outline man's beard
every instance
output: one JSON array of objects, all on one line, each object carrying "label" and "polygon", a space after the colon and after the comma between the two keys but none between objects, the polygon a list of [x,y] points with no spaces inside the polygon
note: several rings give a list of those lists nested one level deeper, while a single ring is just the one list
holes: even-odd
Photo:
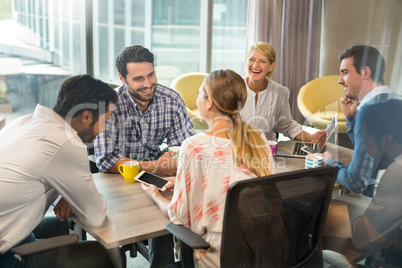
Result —
[{"label": "man's beard", "polygon": [[156,84],[152,84],[151,88],[153,88],[152,93],[152,95],[150,97],[146,98],[138,93],[134,90],[127,84],[126,85],[128,89],[129,90],[127,90],[131,97],[132,97],[142,102],[152,102],[154,98],[155,92],[155,90]]},{"label": "man's beard", "polygon": [[94,135],[94,126],[96,122],[95,121],[91,123],[91,125],[79,132],[78,131],[78,135],[85,144],[90,144],[93,142],[97,135]]}]

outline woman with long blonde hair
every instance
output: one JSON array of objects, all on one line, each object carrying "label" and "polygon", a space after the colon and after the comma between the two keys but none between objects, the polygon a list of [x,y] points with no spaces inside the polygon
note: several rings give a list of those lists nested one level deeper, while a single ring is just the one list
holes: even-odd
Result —
[{"label": "woman with long blonde hair", "polygon": [[269,148],[261,132],[241,120],[238,113],[243,107],[246,100],[246,87],[241,76],[230,70],[219,70],[213,72],[205,78],[199,90],[197,101],[202,120],[208,124],[210,128],[205,132],[186,139],[181,146],[179,163],[172,200],[170,201],[161,195],[156,187],[142,184],[142,188],[158,205],[174,224],[184,225],[205,239],[212,246],[207,250],[195,250],[194,254],[198,267],[218,267],[220,263],[220,255],[221,237],[226,196],[228,188],[233,182],[272,174],[272,156]]}]

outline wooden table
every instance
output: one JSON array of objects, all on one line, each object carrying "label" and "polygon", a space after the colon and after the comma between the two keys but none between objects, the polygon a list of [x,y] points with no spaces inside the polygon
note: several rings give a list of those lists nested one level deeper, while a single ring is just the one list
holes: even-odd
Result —
[{"label": "wooden table", "polygon": [[[275,160],[275,173],[280,173],[297,170],[304,169],[305,167],[305,159],[301,158],[281,156],[277,156]],[[352,161],[353,155],[353,150],[340,146],[335,145],[328,142],[325,149],[333,154],[333,158],[347,165]],[[281,141],[278,148],[288,152],[293,153],[292,145],[296,142],[292,141]]]},{"label": "wooden table", "polygon": [[[86,226],[76,218],[72,220],[97,240],[107,249],[129,244],[151,238],[160,236],[169,233],[164,227],[170,222],[161,212],[155,203],[145,195],[141,187],[140,183],[127,183],[120,174],[98,173],[92,175],[98,190],[105,198],[107,205],[107,221],[100,227],[95,228]],[[304,169],[304,158],[277,157],[275,161],[276,173],[279,173],[301,169]],[[329,145],[335,154],[341,156],[340,160],[349,163],[351,159],[350,149],[342,148],[337,150],[335,145]],[[280,149],[290,145],[292,141],[280,142]]]},{"label": "wooden table", "polygon": [[79,225],[84,230],[92,236],[106,248],[108,249],[164,235],[169,233],[164,227],[170,222],[161,212],[151,199],[149,199],[142,189],[140,183],[127,183],[120,174],[101,173],[97,173],[92,175],[98,190],[106,200],[107,208],[107,219],[103,225],[97,228],[86,226],[74,217],[73,221]]}]

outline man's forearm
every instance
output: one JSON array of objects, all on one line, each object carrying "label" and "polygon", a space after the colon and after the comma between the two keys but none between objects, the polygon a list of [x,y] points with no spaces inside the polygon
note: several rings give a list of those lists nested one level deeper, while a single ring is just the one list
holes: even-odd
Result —
[{"label": "man's forearm", "polygon": [[132,161],[137,161],[139,164],[140,170],[142,170],[147,171],[151,173],[155,173],[156,171],[156,169],[154,161],[141,161],[123,157],[124,158],[120,158],[108,171],[108,172],[113,173],[119,173],[118,167],[120,166],[118,165],[125,163],[123,162]]},{"label": "man's forearm", "polygon": [[118,166],[123,163],[131,160],[130,158],[122,157],[124,158],[120,158],[107,172],[114,173],[119,173]]}]

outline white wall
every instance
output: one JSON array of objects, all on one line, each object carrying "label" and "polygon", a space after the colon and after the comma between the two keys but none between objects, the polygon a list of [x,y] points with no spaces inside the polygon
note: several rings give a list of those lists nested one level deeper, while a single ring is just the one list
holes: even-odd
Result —
[{"label": "white wall", "polygon": [[323,0],[323,22],[321,42],[321,51],[320,76],[335,74],[339,74],[339,62],[337,59],[338,55],[345,49],[355,44],[366,44],[375,47],[381,52],[384,57],[386,62],[385,79],[385,84],[389,84],[393,91],[402,94],[402,0]]}]

